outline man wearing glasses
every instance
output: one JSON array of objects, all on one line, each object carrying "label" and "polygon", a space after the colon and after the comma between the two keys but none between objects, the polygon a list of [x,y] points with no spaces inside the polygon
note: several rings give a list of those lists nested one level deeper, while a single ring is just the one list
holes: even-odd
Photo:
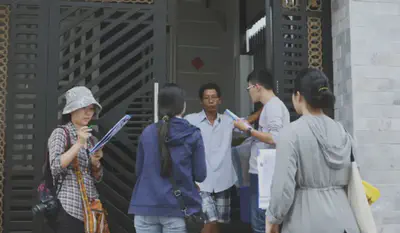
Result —
[{"label": "man wearing glasses", "polygon": [[259,120],[259,126],[258,130],[253,129],[248,127],[245,121],[235,121],[234,126],[244,132],[246,132],[255,139],[251,147],[251,154],[249,164],[251,200],[251,223],[254,233],[265,233],[265,211],[258,208],[258,200],[259,196],[258,191],[258,178],[257,161],[256,157],[259,149],[271,149],[275,148],[275,144],[278,133],[285,125],[290,123],[290,115],[288,110],[285,105],[274,93],[272,84],[273,80],[271,74],[265,70],[262,70],[256,73],[252,72],[248,78],[248,85],[247,89],[251,98],[254,103],[260,102],[264,105]]},{"label": "man wearing glasses", "polygon": [[[203,109],[201,112],[188,115],[185,118],[193,125],[200,128],[204,143],[206,155],[207,177],[205,181],[199,184],[200,192],[203,202],[203,211],[206,215],[205,226],[202,233],[218,233],[219,231],[217,223],[230,223],[231,201],[230,188],[234,185],[237,179],[232,162],[231,152],[232,134],[234,127],[233,121],[230,117],[218,113],[219,107],[222,101],[221,96],[222,94],[219,86],[214,83],[208,83],[201,86],[199,90],[199,98]],[[253,121],[257,119],[260,112],[258,112],[247,118]]]},{"label": "man wearing glasses", "polygon": [[218,113],[218,108],[221,103],[221,91],[219,86],[214,83],[209,83],[200,87],[199,92],[200,103],[203,109],[201,112],[188,115],[185,118],[193,125],[201,129],[201,133],[203,138],[205,148],[207,172],[207,176],[204,182],[198,184],[200,189],[200,193],[203,203],[203,211],[206,217],[203,233],[215,233],[219,232],[217,223],[230,223],[230,189],[235,183],[237,179],[232,162],[231,155],[232,131],[234,127],[232,119],[225,115]]}]

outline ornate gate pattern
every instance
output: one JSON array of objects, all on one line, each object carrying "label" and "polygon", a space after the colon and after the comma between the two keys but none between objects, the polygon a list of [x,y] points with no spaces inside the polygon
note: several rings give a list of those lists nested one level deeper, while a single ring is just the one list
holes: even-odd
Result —
[{"label": "ornate gate pattern", "polygon": [[[331,79],[332,83],[332,65],[331,30],[330,1],[324,0],[272,0],[272,15],[273,21],[272,25],[273,37],[273,68],[278,94],[288,107],[291,113],[292,121],[297,117],[292,105],[291,100],[293,85],[293,81],[298,71],[307,67],[312,67],[324,70]],[[327,110],[329,115],[333,114],[333,110]]]},{"label": "ornate gate pattern", "polygon": [[[6,0],[0,0],[11,3],[11,42],[9,57],[7,115],[6,150],[5,183],[4,212],[4,233],[28,231],[39,232],[44,231],[41,219],[32,218],[31,208],[37,201],[35,188],[39,180],[49,134],[58,123],[63,105],[63,92],[76,85],[84,85],[90,88],[103,107],[100,119],[93,123],[99,136],[104,135],[120,117],[126,114],[133,114],[132,120],[105,149],[104,163],[105,171],[104,181],[98,187],[110,217],[110,227],[113,232],[133,232],[133,223],[127,212],[130,197],[135,180],[134,169],[136,147],[138,138],[143,128],[153,120],[153,86],[155,78],[161,83],[166,80],[166,39],[166,2],[149,0],[68,1],[56,0],[21,0],[16,3]],[[7,21],[8,7],[0,7],[0,46],[4,46],[3,36],[8,29],[2,23]],[[6,50],[1,50],[0,59],[0,84],[3,88],[5,78],[1,63],[6,61]],[[4,107],[0,101],[0,136],[4,135]],[[4,154],[2,150],[3,136],[0,142],[0,173]]]},{"label": "ornate gate pattern", "polygon": [[145,126],[153,121],[153,81],[156,76],[163,74],[161,66],[156,69],[156,64],[166,62],[156,48],[161,42],[166,29],[156,31],[157,26],[155,13],[157,5],[127,5],[123,7],[119,5],[111,5],[104,7],[99,4],[77,5],[62,2],[53,6],[52,12],[60,12],[56,15],[51,15],[51,35],[50,39],[49,84],[55,90],[49,95],[59,97],[48,100],[49,116],[61,110],[64,105],[62,95],[67,90],[76,85],[84,85],[90,88],[104,108],[97,123],[99,134],[104,135],[111,126],[125,114],[133,114],[132,121],[125,127],[123,132],[119,133],[113,142],[107,145],[104,160],[105,172],[104,181],[99,185],[99,189],[112,220],[110,224],[114,232],[130,232],[134,229],[132,221],[126,214],[135,178],[134,172],[135,154],[138,137]]},{"label": "ornate gate pattern", "polygon": [[43,3],[37,0],[26,0],[22,1],[7,1],[10,11],[10,38],[7,87],[6,136],[6,148],[5,173],[3,207],[4,212],[3,223],[3,233],[31,231],[40,232],[39,226],[32,216],[31,207],[36,201],[35,187],[39,180],[45,152],[45,135],[44,131],[46,120],[45,109],[46,71],[46,54],[47,32],[45,19],[47,12],[43,7]]},{"label": "ornate gate pattern", "polygon": [[[307,67],[312,67],[324,70],[333,83],[332,59],[330,1],[325,0],[270,0],[272,9],[272,46],[267,45],[266,37],[269,33],[265,27],[261,29],[250,38],[250,53],[254,55],[254,70],[264,69],[267,65],[272,63],[272,67],[266,67],[273,70],[273,75],[275,79],[275,88],[278,95],[285,103],[288,107],[291,113],[292,120],[296,119],[297,115],[294,110],[292,104],[291,97],[293,85],[293,81],[298,71]],[[333,109],[326,110],[329,115],[333,116]],[[270,58],[272,61],[265,60]]]}]

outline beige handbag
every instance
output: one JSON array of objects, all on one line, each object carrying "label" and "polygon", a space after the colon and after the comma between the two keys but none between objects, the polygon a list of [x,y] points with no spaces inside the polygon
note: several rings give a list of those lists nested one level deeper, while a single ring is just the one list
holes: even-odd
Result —
[{"label": "beige handbag", "polygon": [[377,233],[377,228],[373,216],[370,206],[367,199],[364,187],[362,181],[361,176],[356,162],[354,159],[353,152],[351,152],[351,175],[350,180],[348,186],[348,199],[352,209],[358,225],[361,233]]}]

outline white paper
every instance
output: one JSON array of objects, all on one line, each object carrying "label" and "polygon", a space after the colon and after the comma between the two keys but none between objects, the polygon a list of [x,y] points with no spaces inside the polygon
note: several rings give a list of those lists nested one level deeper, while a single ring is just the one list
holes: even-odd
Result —
[{"label": "white paper", "polygon": [[271,195],[271,190],[270,192],[273,177],[276,157],[276,149],[260,149],[258,152],[257,161],[259,185],[259,208],[264,210],[268,208]]},{"label": "white paper", "polygon": [[[228,109],[225,110],[225,114],[226,114],[231,117],[234,121],[236,121],[240,119],[244,119],[242,118],[240,118],[235,114]],[[245,125],[249,128],[252,128],[252,126],[248,124]]]},{"label": "white paper", "polygon": [[95,153],[98,149],[102,148],[104,145],[108,143],[110,139],[116,135],[125,125],[130,119],[131,117],[130,115],[126,115],[118,121],[113,127],[114,128],[110,129],[106,135],[92,148],[90,150],[90,154],[91,154]]}]

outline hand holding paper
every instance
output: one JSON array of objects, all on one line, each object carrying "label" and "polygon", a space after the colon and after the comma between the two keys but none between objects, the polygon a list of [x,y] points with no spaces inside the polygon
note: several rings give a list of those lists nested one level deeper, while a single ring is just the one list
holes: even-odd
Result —
[{"label": "hand holding paper", "polygon": [[248,123],[247,121],[240,119],[234,122],[234,126],[241,131],[245,132],[252,128]]},{"label": "hand holding paper", "polygon": [[235,127],[241,130],[241,131],[245,131],[252,127],[248,122],[240,118],[228,109],[226,109],[225,111],[225,115],[226,114],[232,118],[235,122]]},{"label": "hand holding paper", "polygon": [[131,118],[131,116],[130,115],[126,115],[115,124],[112,129],[108,131],[108,132],[94,147],[90,149],[90,153],[91,155],[100,149],[106,144],[109,142],[111,138],[115,136],[125,125]]},{"label": "hand holding paper", "polygon": [[92,165],[93,165],[97,167],[100,165],[100,163],[99,165],[101,159],[103,156],[102,148],[100,148],[93,154],[92,155],[91,159]]}]

